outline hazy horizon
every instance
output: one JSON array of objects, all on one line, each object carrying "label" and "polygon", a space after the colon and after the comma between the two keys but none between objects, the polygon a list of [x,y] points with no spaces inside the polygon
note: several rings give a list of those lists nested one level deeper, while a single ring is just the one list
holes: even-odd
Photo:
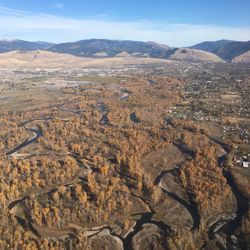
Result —
[{"label": "hazy horizon", "polygon": [[[78,40],[74,40],[65,42],[66,41],[58,42],[54,42],[43,40],[26,40],[17,38],[9,39],[4,38],[0,38],[0,41],[5,41],[9,42],[18,41],[23,41],[37,43],[48,43],[55,44],[68,43],[72,43],[87,40],[102,40],[119,41],[124,41],[141,42],[155,42],[159,44],[165,45],[169,45],[170,44],[160,43],[159,43],[155,41],[143,41],[139,40],[121,39],[115,39],[101,38],[97,38],[93,37],[95,38],[82,39]],[[250,40],[234,40],[224,39],[221,39],[217,40],[201,41],[194,44],[192,44],[185,46],[179,46],[185,48],[191,46],[204,42],[216,42],[222,40],[226,40],[240,42],[247,42]],[[174,48],[176,46],[170,46]]]}]

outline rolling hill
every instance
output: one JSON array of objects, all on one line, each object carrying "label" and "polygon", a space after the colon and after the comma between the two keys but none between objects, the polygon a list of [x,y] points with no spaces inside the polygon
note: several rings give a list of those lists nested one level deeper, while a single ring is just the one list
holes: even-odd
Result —
[{"label": "rolling hill", "polygon": [[171,59],[183,61],[198,62],[223,62],[223,60],[221,58],[214,54],[209,52],[201,51],[203,50],[185,49],[178,49],[168,58]]},{"label": "rolling hill", "polygon": [[246,52],[236,57],[232,60],[232,62],[237,63],[250,63],[250,51]]},{"label": "rolling hill", "polygon": [[148,58],[125,57],[122,55],[116,57],[108,58],[93,58],[79,57],[68,54],[59,53],[47,51],[35,50],[37,51],[13,51],[4,53],[0,53],[0,68],[11,68],[18,69],[25,68],[29,69],[32,68],[40,68],[44,69],[55,68],[64,68],[77,69],[85,67],[99,67],[117,65],[145,64],[153,64],[172,63],[174,62],[166,59]]}]

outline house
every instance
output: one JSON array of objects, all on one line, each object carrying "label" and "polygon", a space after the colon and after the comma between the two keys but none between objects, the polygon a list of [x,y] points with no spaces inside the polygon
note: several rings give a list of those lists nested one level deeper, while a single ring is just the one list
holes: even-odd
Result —
[{"label": "house", "polygon": [[250,162],[244,162],[243,160],[242,165],[244,168],[248,168],[250,166]]}]

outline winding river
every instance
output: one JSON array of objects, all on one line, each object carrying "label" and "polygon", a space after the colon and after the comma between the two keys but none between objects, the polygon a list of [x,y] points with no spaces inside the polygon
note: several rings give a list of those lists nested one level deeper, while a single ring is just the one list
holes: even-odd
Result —
[{"label": "winding river", "polygon": [[22,149],[23,148],[36,141],[38,138],[43,136],[43,131],[37,128],[31,128],[27,127],[28,124],[34,121],[40,121],[53,119],[53,117],[44,117],[46,118],[34,119],[27,121],[24,122],[19,125],[21,128],[21,126],[25,128],[28,132],[29,131],[33,133],[33,136],[31,138],[27,139],[18,145],[14,148],[7,152],[6,151],[6,155],[10,156],[16,153]]}]

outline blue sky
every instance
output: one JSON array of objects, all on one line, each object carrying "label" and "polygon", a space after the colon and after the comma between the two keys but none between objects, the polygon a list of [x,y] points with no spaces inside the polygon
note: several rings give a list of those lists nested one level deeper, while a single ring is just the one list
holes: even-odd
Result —
[{"label": "blue sky", "polygon": [[33,0],[0,0],[0,39],[9,39],[44,40],[54,42],[72,41],[90,38],[126,39],[148,41],[154,41],[164,43],[173,46],[187,46],[205,40],[231,39],[236,40],[250,40],[250,1],[244,0],[192,0],[188,1],[172,0],[119,0],[93,0],[88,1],[82,0],[62,1],[44,0],[39,1]]}]

